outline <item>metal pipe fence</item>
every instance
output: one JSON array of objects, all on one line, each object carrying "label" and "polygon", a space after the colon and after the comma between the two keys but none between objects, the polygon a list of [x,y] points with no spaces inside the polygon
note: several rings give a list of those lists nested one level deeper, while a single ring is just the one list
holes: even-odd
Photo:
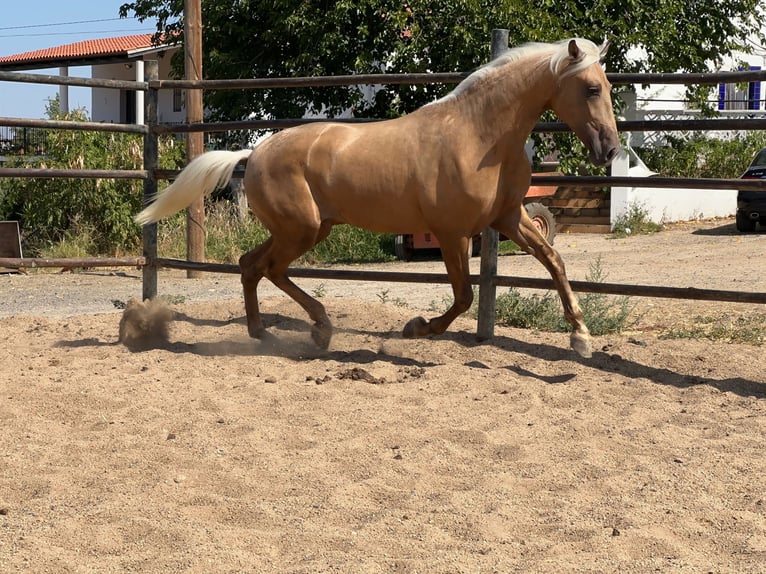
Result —
[{"label": "metal pipe fence", "polygon": [[[160,89],[286,89],[335,86],[457,83],[467,76],[463,73],[396,74],[371,74],[327,77],[235,79],[223,80],[159,80],[156,62],[146,61],[144,82],[54,76],[0,71],[0,81],[6,81],[145,91],[145,125],[22,119],[0,117],[0,127],[97,131],[141,134],[144,139],[144,170],[0,168],[0,177],[73,178],[106,178],[143,180],[145,200],[156,194],[159,180],[172,179],[179,171],[158,169],[158,136],[165,134],[243,130],[283,129],[323,119],[257,119],[238,121],[185,124],[159,123],[157,110]],[[141,257],[66,259],[0,258],[0,266],[11,268],[98,266],[135,266],[143,269],[143,298],[151,298],[157,296],[157,273],[160,268],[192,269],[212,272],[239,273],[239,266],[161,258],[157,254],[157,224],[143,227],[143,253]],[[661,188],[738,189],[766,191],[766,181],[750,180],[651,177],[645,178],[579,176],[533,176],[533,185],[570,185],[598,187],[624,186]],[[705,300],[766,303],[766,293],[613,284],[571,281],[573,290],[583,292]],[[607,74],[611,84],[710,84],[766,81],[766,70],[691,74]],[[617,121],[619,131],[766,130],[766,118],[733,119],[720,118],[686,120]],[[294,277],[327,279],[433,283],[447,283],[447,274],[433,274],[291,268],[289,274]],[[472,282],[487,287],[510,286],[552,290],[552,280],[499,276],[494,272],[470,277]],[[548,133],[569,131],[565,123],[547,122],[536,125],[534,131]],[[334,119],[333,121],[359,122],[380,121],[371,118]]]}]

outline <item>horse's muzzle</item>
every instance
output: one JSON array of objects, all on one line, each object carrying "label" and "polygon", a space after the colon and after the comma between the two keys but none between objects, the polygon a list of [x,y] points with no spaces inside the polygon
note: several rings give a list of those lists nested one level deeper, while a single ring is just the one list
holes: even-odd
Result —
[{"label": "horse's muzzle", "polygon": [[606,127],[601,127],[598,131],[595,137],[591,140],[592,145],[589,148],[589,160],[595,165],[601,167],[608,166],[617,155],[620,149],[620,145],[619,138],[616,131]]}]

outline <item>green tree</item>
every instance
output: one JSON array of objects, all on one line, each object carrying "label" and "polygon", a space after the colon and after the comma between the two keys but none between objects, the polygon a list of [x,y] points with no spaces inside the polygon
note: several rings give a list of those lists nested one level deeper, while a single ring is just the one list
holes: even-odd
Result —
[{"label": "green tree", "polygon": [[[747,46],[746,38],[760,35],[765,3],[761,0],[601,0],[543,0],[533,3],[517,0],[343,0],[333,2],[296,0],[203,0],[202,5],[205,78],[224,78],[331,75],[376,72],[468,71],[485,62],[489,55],[488,40],[491,28],[508,27],[512,45],[530,41],[551,41],[573,36],[612,41],[607,64],[609,71],[632,72],[706,71],[732,52]],[[409,112],[450,87],[390,87],[370,105],[363,101],[358,90],[332,88],[297,91],[291,90],[209,92],[206,102],[218,119],[243,119],[251,114],[295,117],[307,108],[332,114],[350,108],[358,115],[376,114],[386,116]],[[157,19],[157,38],[183,43],[183,0],[135,0],[121,5],[120,15]],[[646,56],[638,59],[628,58],[629,49],[641,47]]]},{"label": "green tree", "polygon": [[[488,60],[491,28],[509,28],[511,46],[530,41],[553,41],[575,36],[612,42],[605,66],[612,72],[700,72],[715,68],[723,57],[748,46],[746,38],[759,36],[765,2],[758,0],[543,0],[535,3],[518,0],[341,0],[333,2],[296,0],[203,0],[202,5],[204,58],[203,67],[205,78],[287,77],[387,72],[392,73],[470,71]],[[253,116],[300,117],[307,109],[333,116],[349,108],[354,115],[383,118],[404,114],[451,90],[451,86],[402,86],[379,90],[372,101],[363,97],[362,89],[341,87],[294,90],[256,90],[206,91],[205,102],[213,120],[238,120]],[[120,15],[157,19],[157,39],[183,44],[183,0],[134,0],[121,6]],[[554,148],[570,160],[566,165],[569,172],[576,171],[583,155],[581,143],[568,133],[543,140],[535,136],[541,153]],[[642,48],[644,58],[628,57],[631,48]],[[703,100],[710,88],[689,91]],[[176,71],[182,72],[182,58],[176,58]]]}]

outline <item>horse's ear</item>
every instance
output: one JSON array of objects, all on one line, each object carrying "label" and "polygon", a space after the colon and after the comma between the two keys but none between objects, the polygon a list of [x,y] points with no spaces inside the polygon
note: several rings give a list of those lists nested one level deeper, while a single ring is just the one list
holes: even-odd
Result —
[{"label": "horse's ear", "polygon": [[573,38],[568,45],[568,52],[570,57],[572,61],[578,61],[582,55],[581,51],[577,45],[576,41]]},{"label": "horse's ear", "polygon": [[599,51],[600,59],[603,59],[606,55],[610,46],[610,41],[606,39],[605,39],[601,46],[599,47]]}]

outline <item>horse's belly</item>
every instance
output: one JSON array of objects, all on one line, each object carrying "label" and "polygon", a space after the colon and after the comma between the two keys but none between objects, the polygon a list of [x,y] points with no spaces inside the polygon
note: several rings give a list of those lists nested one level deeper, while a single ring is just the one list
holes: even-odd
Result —
[{"label": "horse's belly", "polygon": [[385,197],[357,195],[336,203],[337,220],[372,231],[387,233],[411,233],[429,231],[417,203],[408,198],[404,198],[393,192]]}]

